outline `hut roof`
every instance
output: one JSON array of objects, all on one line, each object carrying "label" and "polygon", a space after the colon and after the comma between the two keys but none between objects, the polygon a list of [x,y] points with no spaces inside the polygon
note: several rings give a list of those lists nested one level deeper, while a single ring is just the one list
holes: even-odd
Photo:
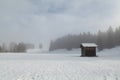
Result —
[{"label": "hut roof", "polygon": [[96,47],[98,46],[94,43],[82,43],[81,46],[86,47]]}]

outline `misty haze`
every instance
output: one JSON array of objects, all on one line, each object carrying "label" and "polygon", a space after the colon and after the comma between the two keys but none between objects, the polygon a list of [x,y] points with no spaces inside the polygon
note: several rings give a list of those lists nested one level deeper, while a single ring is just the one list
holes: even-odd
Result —
[{"label": "misty haze", "polygon": [[120,0],[0,0],[0,80],[120,80],[120,4]]}]

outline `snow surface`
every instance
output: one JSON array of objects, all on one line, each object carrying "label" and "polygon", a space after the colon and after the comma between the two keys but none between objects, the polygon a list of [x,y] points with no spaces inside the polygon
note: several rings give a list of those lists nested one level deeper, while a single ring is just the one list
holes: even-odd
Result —
[{"label": "snow surface", "polygon": [[116,47],[118,48],[108,49],[104,50],[100,52],[97,52],[98,57],[78,57],[82,54],[80,54],[80,49],[75,49],[71,51],[61,50],[48,53],[38,54],[40,53],[33,53],[35,54],[29,53],[0,53],[0,80],[120,80],[120,47]]},{"label": "snow surface", "polygon": [[44,53],[48,52],[48,50],[37,48],[35,49],[29,49],[25,51],[28,53]]}]

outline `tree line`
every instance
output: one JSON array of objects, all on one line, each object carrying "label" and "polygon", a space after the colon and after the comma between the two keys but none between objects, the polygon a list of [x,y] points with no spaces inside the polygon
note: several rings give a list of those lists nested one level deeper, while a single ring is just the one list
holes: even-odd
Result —
[{"label": "tree line", "polygon": [[7,46],[4,42],[1,46],[0,44],[0,52],[26,52],[26,50],[30,48],[34,48],[34,45],[32,44],[28,44],[27,42],[27,44],[22,42],[18,43],[13,42],[8,45],[10,46]]},{"label": "tree line", "polygon": [[63,49],[72,50],[72,48],[80,48],[80,44],[83,43],[96,43],[98,45],[98,49],[101,50],[105,49],[106,48],[112,48],[116,46],[120,46],[120,27],[117,27],[114,31],[112,27],[109,27],[108,30],[104,31],[104,32],[99,30],[96,34],[91,34],[90,32],[84,33],[86,32],[82,33],[78,34],[80,35],[70,35],[70,34],[57,39],[53,41],[51,41],[49,50],[52,51],[58,49]]}]

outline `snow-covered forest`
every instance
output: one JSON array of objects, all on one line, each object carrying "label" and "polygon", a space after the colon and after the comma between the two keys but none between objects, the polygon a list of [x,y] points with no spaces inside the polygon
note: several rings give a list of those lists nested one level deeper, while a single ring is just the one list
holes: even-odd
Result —
[{"label": "snow-covered forest", "polygon": [[21,42],[19,43],[12,42],[9,44],[5,44],[4,42],[1,46],[0,44],[0,52],[26,52],[27,49],[31,49],[34,48],[34,44],[26,43]]},{"label": "snow-covered forest", "polygon": [[65,49],[72,50],[72,48],[80,48],[80,44],[83,43],[87,42],[88,43],[96,43],[98,45],[98,49],[100,50],[112,48],[116,46],[120,46],[120,27],[119,27],[115,29],[112,28],[112,27],[108,27],[110,28],[106,31],[100,31],[99,29],[98,33],[94,34],[89,32],[87,33],[81,33],[78,35],[70,35],[70,34],[57,39],[53,41],[51,41],[50,46],[50,51],[58,49]]},{"label": "snow-covered forest", "polygon": [[[108,27],[110,28],[106,31],[100,31],[100,30],[96,33],[94,34],[89,32],[85,33],[86,32],[82,33],[78,34],[80,35],[69,35],[71,34],[62,37],[55,40],[52,40],[50,44],[49,51],[52,51],[58,49],[63,49],[72,50],[74,48],[80,48],[80,44],[83,43],[96,43],[98,46],[98,50],[108,49],[113,48],[117,46],[120,46],[120,27],[118,27],[114,29],[112,27]],[[0,45],[0,52],[26,52],[27,48],[28,49],[34,48],[34,44],[27,43],[27,44],[22,42],[18,43],[12,42],[10,44],[9,43],[7,47],[6,44],[4,44]],[[42,44],[40,44],[39,47],[40,49],[42,46]]]}]

